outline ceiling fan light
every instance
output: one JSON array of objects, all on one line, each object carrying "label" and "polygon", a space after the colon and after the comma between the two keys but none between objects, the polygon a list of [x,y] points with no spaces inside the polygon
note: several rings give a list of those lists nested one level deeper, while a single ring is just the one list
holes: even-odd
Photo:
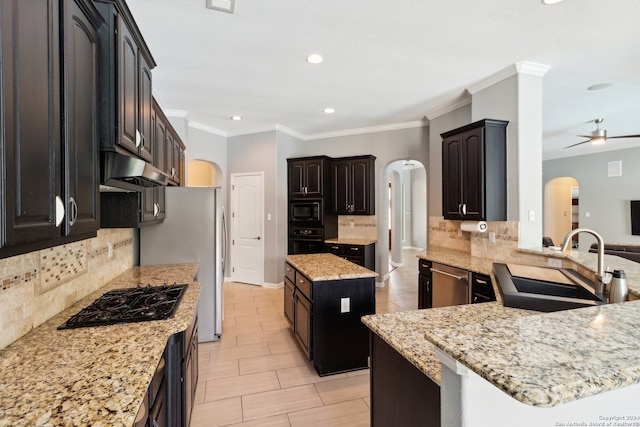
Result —
[{"label": "ceiling fan light", "polygon": [[593,131],[591,135],[591,143],[594,145],[604,144],[606,141],[606,130],[604,129],[598,129],[594,131]]},{"label": "ceiling fan light", "polygon": [[562,1],[563,0],[541,0],[542,4],[546,5],[550,5],[558,3]]}]

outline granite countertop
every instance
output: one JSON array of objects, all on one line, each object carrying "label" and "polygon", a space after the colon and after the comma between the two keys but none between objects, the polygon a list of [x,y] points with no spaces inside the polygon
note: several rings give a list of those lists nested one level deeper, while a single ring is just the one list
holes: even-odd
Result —
[{"label": "granite countertop", "polygon": [[[520,402],[534,406],[549,407],[640,382],[640,306],[640,301],[629,301],[625,303],[547,313],[503,307],[499,302],[467,305],[367,316],[362,319],[365,324],[432,380],[440,384],[440,362],[436,359],[434,345]],[[493,260],[473,257],[466,253],[432,246],[417,257],[485,274],[491,273]],[[605,266],[625,270],[631,295],[640,296],[640,265],[622,258],[605,255]],[[519,251],[569,260],[593,271],[597,263],[597,254],[576,252],[561,253],[543,248],[537,249],[520,249]]]},{"label": "granite countertop", "polygon": [[[626,275],[629,294],[634,296],[640,299],[640,263],[613,255],[604,254],[604,264],[605,268],[611,271],[615,269],[620,269],[624,270]],[[552,258],[572,261],[594,272],[597,272],[597,254],[595,253],[568,250],[567,252],[561,252],[545,248],[532,248],[528,249],[518,249],[520,252],[546,256]]]},{"label": "granite countertop", "polygon": [[[502,262],[491,259],[472,256],[468,253],[441,247],[431,246],[417,254],[418,258],[440,263],[478,273],[492,275],[493,262]],[[517,251],[524,253],[571,261],[595,273],[597,269],[597,253],[573,251],[561,252],[545,248],[521,248]],[[604,255],[605,268],[614,269],[623,269],[626,275],[629,294],[640,299],[640,264],[614,255]],[[500,298],[494,279],[494,289],[498,298]]]},{"label": "granite countertop", "polygon": [[332,244],[358,245],[362,245],[366,246],[367,245],[374,244],[378,241],[374,239],[368,239],[346,238],[334,238],[332,239],[325,240],[325,243]]},{"label": "granite countertop", "polygon": [[432,309],[369,315],[362,318],[363,323],[423,373],[437,384],[441,384],[441,371],[440,362],[436,357],[434,344],[425,335],[426,331],[433,328],[438,328],[448,325],[451,321],[452,310],[467,324],[481,323],[491,319],[512,319],[536,314],[536,312],[518,309],[507,308],[496,302],[487,303]]},{"label": "granite countertop", "polygon": [[332,254],[322,253],[321,254],[287,255],[286,261],[310,280],[313,281],[322,281],[346,279],[377,277],[377,273]]},{"label": "granite countertop", "polygon": [[419,258],[455,267],[462,268],[466,270],[487,275],[491,275],[493,260],[485,258],[475,257],[468,253],[451,249],[433,246],[431,246],[416,255]]},{"label": "granite countertop", "polygon": [[[187,329],[196,310],[201,286],[194,281],[198,268],[197,264],[135,267],[119,276],[100,289],[41,325],[0,352],[0,426],[131,426],[170,336]],[[168,283],[189,283],[188,287],[176,312],[172,319],[76,329],[58,330],[58,326],[107,291],[141,285],[161,285]]]},{"label": "granite countertop", "polygon": [[504,317],[487,317],[479,321],[468,321],[474,316],[475,306],[459,306],[436,309],[430,319],[430,323],[424,325],[425,337],[449,355],[500,389],[523,403],[540,407],[550,407],[640,382],[640,330],[637,326],[640,322],[640,301],[631,301],[620,304],[615,304],[549,313],[521,312],[525,310],[506,312]]}]

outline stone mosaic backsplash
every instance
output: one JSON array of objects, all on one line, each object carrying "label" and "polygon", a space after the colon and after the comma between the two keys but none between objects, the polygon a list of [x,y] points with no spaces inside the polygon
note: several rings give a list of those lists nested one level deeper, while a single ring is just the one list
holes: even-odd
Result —
[{"label": "stone mosaic backsplash", "polygon": [[342,215],[338,217],[338,237],[342,239],[358,239],[377,240],[377,217],[374,215],[365,215],[361,216],[357,215]]},{"label": "stone mosaic backsplash", "polygon": [[133,266],[133,231],[129,229],[101,229],[94,238],[46,249],[0,260],[0,348],[4,348],[34,328],[102,286]]},{"label": "stone mosaic backsplash", "polygon": [[[505,259],[513,256],[513,252],[518,249],[519,229],[519,221],[501,221],[487,222],[487,232],[465,232],[460,230],[461,221],[447,220],[442,217],[429,217],[429,228],[428,233],[429,245],[437,246],[462,251],[478,257],[497,259]],[[495,244],[489,241],[490,232],[495,233]]]}]

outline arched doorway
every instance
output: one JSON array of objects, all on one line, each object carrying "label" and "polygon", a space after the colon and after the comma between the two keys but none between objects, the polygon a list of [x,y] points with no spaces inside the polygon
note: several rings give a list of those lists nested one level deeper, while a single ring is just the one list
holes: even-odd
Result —
[{"label": "arched doorway", "polygon": [[[579,183],[574,177],[559,177],[550,181],[545,185],[544,192],[544,213],[543,236],[550,237],[555,246],[559,246],[568,232],[579,227]],[[577,244],[577,235],[574,243]]]},{"label": "arched doorway", "polygon": [[187,166],[187,186],[192,187],[222,187],[222,176],[216,164],[207,161],[195,159],[189,162]]},{"label": "arched doorway", "polygon": [[427,226],[427,216],[426,171],[422,163],[416,160],[409,159],[391,162],[385,169],[387,180],[386,192],[385,196],[388,201],[388,220],[387,225],[389,232],[389,259],[391,268],[403,264],[403,249],[426,248]]}]

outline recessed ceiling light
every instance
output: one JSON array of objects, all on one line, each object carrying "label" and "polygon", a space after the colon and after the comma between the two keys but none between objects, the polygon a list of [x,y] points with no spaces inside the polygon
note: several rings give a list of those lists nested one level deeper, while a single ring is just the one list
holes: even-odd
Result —
[{"label": "recessed ceiling light", "polygon": [[331,114],[335,112],[335,109],[331,107],[328,107],[324,109],[324,112],[327,114]]},{"label": "recessed ceiling light", "polygon": [[233,115],[232,117],[231,115],[231,120],[238,121],[242,120],[242,117],[238,115]]},{"label": "recessed ceiling light", "polygon": [[605,89],[613,85],[611,84],[613,83],[601,83],[599,84],[595,84],[588,87],[587,90],[594,91]]},{"label": "recessed ceiling light", "polygon": [[549,5],[556,4],[562,1],[563,0],[542,0],[542,4]]},{"label": "recessed ceiling light", "polygon": [[319,54],[310,54],[306,59],[307,62],[313,64],[318,64],[322,62],[323,62],[323,57]]}]

